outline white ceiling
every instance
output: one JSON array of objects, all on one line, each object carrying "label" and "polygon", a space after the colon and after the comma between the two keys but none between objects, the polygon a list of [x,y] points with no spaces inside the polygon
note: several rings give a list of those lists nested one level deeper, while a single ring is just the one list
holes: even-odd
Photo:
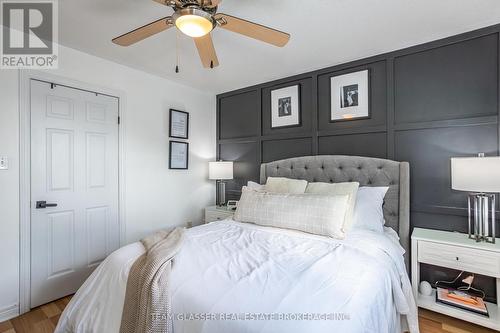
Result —
[{"label": "white ceiling", "polygon": [[274,0],[224,0],[218,11],[250,20],[290,33],[292,38],[287,46],[279,48],[217,28],[212,34],[220,63],[219,67],[212,70],[202,68],[194,43],[187,37],[179,33],[180,73],[174,73],[176,29],[168,30],[129,47],[119,47],[110,42],[112,38],[154,20],[171,14],[172,10],[151,0],[61,0],[59,4],[59,40],[61,44],[187,85],[213,93],[218,93],[301,73],[414,45],[494,24],[500,23],[500,1],[496,0]]}]

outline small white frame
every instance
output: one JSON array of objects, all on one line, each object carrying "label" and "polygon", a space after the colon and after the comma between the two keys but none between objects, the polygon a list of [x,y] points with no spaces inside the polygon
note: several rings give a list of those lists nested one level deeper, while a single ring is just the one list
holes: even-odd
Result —
[{"label": "small white frame", "polygon": [[[300,93],[300,86],[298,85],[277,89],[271,91],[271,129],[301,126]],[[279,106],[280,100],[285,98],[291,98],[291,114],[286,116],[279,116]]]},{"label": "small white frame", "polygon": [[[370,117],[369,102],[369,70],[364,70],[360,71],[337,76],[331,77],[330,86],[331,103],[330,118],[330,122],[355,120],[356,119],[365,119]],[[343,88],[352,85],[357,85],[357,106],[342,106]]]}]

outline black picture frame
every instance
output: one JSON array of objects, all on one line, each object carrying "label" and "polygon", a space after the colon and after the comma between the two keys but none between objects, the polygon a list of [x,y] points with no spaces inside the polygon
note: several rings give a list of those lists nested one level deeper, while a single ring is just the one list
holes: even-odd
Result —
[{"label": "black picture frame", "polygon": [[[169,136],[170,138],[183,139],[188,139],[189,137],[189,112],[177,110],[175,109],[169,109]],[[185,116],[186,118],[186,136],[177,136],[173,134],[173,124],[172,119],[173,113],[179,113]]]},{"label": "black picture frame", "polygon": [[[189,143],[187,142],[182,141],[170,140],[169,143],[169,169],[176,170],[187,170],[189,166]],[[185,145],[186,147],[185,163],[185,167],[177,167],[173,166],[172,159],[172,146],[176,144]]]},{"label": "black picture frame", "polygon": [[[296,83],[298,84],[279,86],[274,88],[270,90],[271,107],[270,108],[270,126],[271,130],[280,129],[284,129],[298,127],[302,126],[302,100],[301,96],[302,92],[302,87],[300,83]],[[297,110],[298,116],[297,123],[288,125],[283,125],[273,126],[273,100],[272,96],[274,91],[284,90],[288,88],[297,88]]]},{"label": "black picture frame", "polygon": [[[329,102],[329,123],[335,123],[350,122],[358,120],[366,120],[372,118],[371,101],[372,96],[371,87],[371,80],[372,72],[371,68],[363,68],[359,69],[353,70],[347,72],[337,73],[333,75],[329,76],[329,82],[328,84],[330,97]],[[331,79],[335,77],[344,75],[357,73],[363,71],[367,71],[367,101],[368,99],[367,108],[367,116],[359,116],[351,118],[345,119],[331,119],[332,106],[331,99],[332,88],[331,85]]]}]

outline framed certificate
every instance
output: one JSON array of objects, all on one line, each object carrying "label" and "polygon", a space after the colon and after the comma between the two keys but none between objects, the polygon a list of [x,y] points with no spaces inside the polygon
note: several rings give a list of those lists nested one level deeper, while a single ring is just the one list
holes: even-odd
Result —
[{"label": "framed certificate", "polygon": [[169,137],[183,139],[188,139],[189,121],[189,113],[187,112],[177,110],[173,109],[169,109]]},{"label": "framed certificate", "polygon": [[188,169],[188,165],[189,145],[187,142],[175,141],[169,141],[169,169],[176,169],[183,170]]}]

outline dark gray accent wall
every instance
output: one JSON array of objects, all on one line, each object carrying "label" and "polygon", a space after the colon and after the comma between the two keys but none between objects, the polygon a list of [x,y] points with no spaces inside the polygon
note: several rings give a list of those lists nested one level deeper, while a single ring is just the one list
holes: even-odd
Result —
[{"label": "dark gray accent wall", "polygon": [[[410,162],[411,176],[411,226],[467,232],[466,193],[451,191],[449,161],[451,156],[464,156],[484,152],[488,155],[498,155],[500,143],[499,134],[499,46],[500,24],[456,36],[401,50],[221,94],[217,98],[217,149],[219,158],[235,161],[235,180],[228,184],[228,197],[238,200],[241,188],[248,180],[259,181],[259,163],[298,156],[321,154],[339,154],[378,157]],[[370,119],[330,123],[330,77],[366,69],[370,72]],[[270,90],[300,84],[302,126],[272,130],[270,124]]]},{"label": "dark gray accent wall", "polygon": [[394,65],[394,77],[395,123],[400,124],[487,116],[498,115],[498,34],[491,34],[486,36],[472,39],[461,42],[395,58]]}]

